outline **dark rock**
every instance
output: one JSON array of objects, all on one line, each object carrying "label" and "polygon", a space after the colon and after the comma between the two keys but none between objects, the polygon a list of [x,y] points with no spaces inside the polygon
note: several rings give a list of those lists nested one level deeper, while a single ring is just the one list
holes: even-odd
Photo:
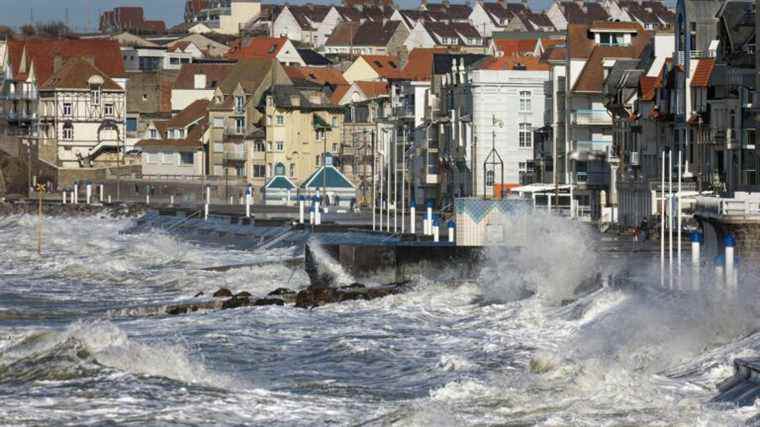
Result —
[{"label": "dark rock", "polygon": [[193,297],[196,298],[197,298],[204,295],[204,292],[202,291],[198,293]]},{"label": "dark rock", "polygon": [[310,287],[299,292],[296,297],[296,307],[303,308],[310,308],[332,303],[337,301],[337,290],[332,288],[316,288]]},{"label": "dark rock", "polygon": [[247,297],[238,297],[236,296],[226,300],[222,304],[222,309],[231,309],[243,307],[251,305],[251,300]]},{"label": "dark rock", "polygon": [[271,297],[273,296],[278,297],[288,304],[296,302],[297,292],[286,288],[279,288],[271,292],[266,296]]},{"label": "dark rock", "polygon": [[171,307],[167,307],[166,313],[173,316],[184,314],[188,313],[188,306],[169,306]]},{"label": "dark rock", "polygon": [[358,283],[352,283],[352,284],[345,286],[341,287],[340,289],[352,290],[353,289],[367,289],[367,288],[364,284]]},{"label": "dark rock", "polygon": [[225,288],[220,288],[220,289],[216,291],[213,295],[214,298],[221,298],[232,297],[233,295],[231,291],[229,289]]},{"label": "dark rock", "polygon": [[245,291],[242,291],[235,295],[235,297],[245,297],[249,298],[252,296],[249,292]]},{"label": "dark rock", "polygon": [[338,302],[350,301],[357,300],[370,300],[368,292],[354,291],[339,291],[338,294]]},{"label": "dark rock", "polygon": [[281,306],[285,305],[285,301],[279,298],[262,298],[258,299],[253,302],[253,306],[270,306],[274,305]]}]

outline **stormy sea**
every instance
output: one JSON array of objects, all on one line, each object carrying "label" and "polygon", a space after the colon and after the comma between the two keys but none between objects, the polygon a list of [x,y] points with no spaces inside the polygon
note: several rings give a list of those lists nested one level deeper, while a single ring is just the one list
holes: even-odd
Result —
[{"label": "stormy sea", "polygon": [[673,285],[661,286],[658,251],[630,251],[635,245],[619,245],[565,219],[536,215],[514,218],[506,245],[520,250],[488,249],[476,279],[461,280],[458,266],[419,269],[412,275],[411,291],[369,301],[353,301],[306,310],[287,306],[248,307],[175,316],[147,315],[151,308],[189,300],[223,287],[260,296],[282,287],[299,290],[310,285],[304,270],[276,264],[218,272],[205,271],[205,267],[292,258],[301,248],[279,248],[257,253],[184,239],[162,231],[122,234],[134,220],[93,217],[46,219],[43,255],[37,255],[36,217],[22,215],[0,218],[0,425],[333,425],[450,426],[473,425],[657,425],[720,426],[745,425],[760,412],[760,403],[743,407],[711,402],[718,383],[733,375],[732,359],[760,356],[759,282],[746,265],[737,290],[725,290],[707,270],[698,282],[685,271]]}]

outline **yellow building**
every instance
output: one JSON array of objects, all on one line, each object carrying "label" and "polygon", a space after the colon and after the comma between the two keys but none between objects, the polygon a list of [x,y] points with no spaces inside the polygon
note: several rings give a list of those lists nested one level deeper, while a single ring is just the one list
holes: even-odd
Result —
[{"label": "yellow building", "polygon": [[292,86],[275,86],[266,98],[266,139],[267,177],[282,175],[288,177],[298,185],[322,165],[324,153],[335,153],[340,150],[343,122],[343,108],[331,103],[328,97],[320,90],[309,90]]}]

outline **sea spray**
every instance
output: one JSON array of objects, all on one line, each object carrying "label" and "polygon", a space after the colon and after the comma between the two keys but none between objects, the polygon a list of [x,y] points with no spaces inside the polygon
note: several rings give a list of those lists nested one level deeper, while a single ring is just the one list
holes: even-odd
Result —
[{"label": "sea spray", "polygon": [[337,261],[324,250],[316,239],[310,239],[307,244],[306,265],[306,269],[312,281],[312,285],[321,286],[344,286],[349,285],[355,282],[353,276],[346,271]]},{"label": "sea spray", "polygon": [[594,277],[599,270],[598,260],[593,251],[590,231],[584,224],[564,218],[544,213],[534,212],[506,217],[502,226],[507,239],[502,245],[490,246],[486,249],[481,274],[479,280],[484,301],[501,303],[523,298],[534,293],[548,304],[556,304],[574,296],[574,292],[584,281]]}]

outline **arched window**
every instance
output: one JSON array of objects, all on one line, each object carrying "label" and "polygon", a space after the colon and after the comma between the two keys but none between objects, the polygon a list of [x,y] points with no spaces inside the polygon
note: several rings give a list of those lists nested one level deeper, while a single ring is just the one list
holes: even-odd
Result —
[{"label": "arched window", "polygon": [[285,174],[285,167],[282,163],[278,163],[275,165],[275,169],[274,174],[277,176],[284,176]]}]

